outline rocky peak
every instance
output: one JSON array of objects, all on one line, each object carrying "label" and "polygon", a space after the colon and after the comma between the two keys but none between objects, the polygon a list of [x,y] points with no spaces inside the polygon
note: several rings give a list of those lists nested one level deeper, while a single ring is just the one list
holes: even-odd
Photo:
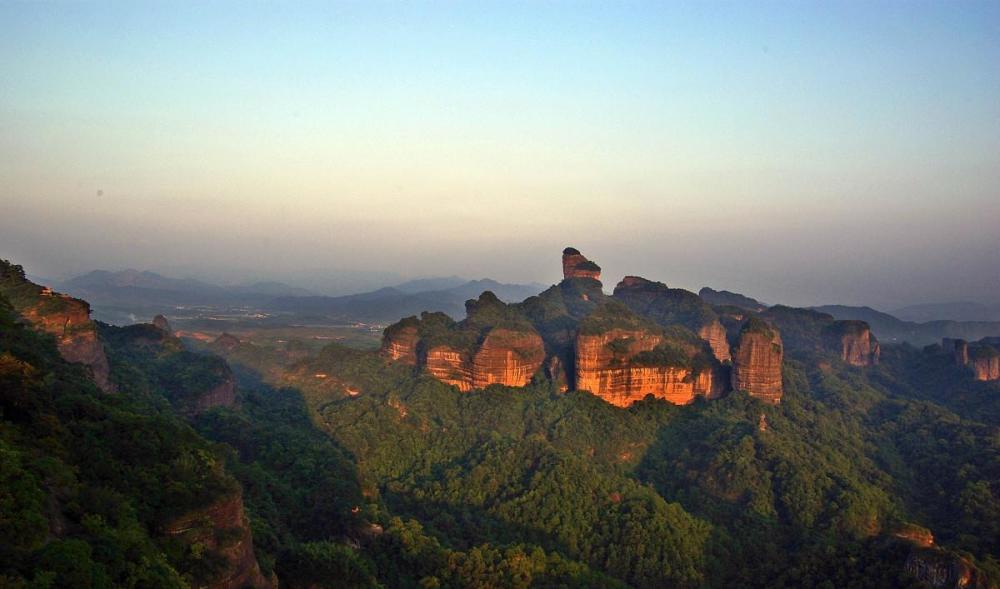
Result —
[{"label": "rocky peak", "polygon": [[824,329],[824,339],[828,348],[838,353],[843,361],[854,366],[869,366],[878,364],[880,353],[880,347],[878,341],[872,333],[869,326],[866,322],[857,320],[840,320],[834,322]]},{"label": "rocky peak", "polygon": [[595,263],[584,257],[576,248],[568,247],[563,250],[562,259],[563,271],[564,279],[583,278],[600,280],[600,276],[601,268]]},{"label": "rocky peak", "polygon": [[1000,380],[1000,348],[997,344],[997,338],[989,337],[970,344],[965,339],[947,338],[942,339],[942,347],[945,352],[952,355],[957,366],[971,368],[975,380],[986,381]]},{"label": "rocky peak", "polygon": [[968,366],[972,369],[975,380],[990,381],[1000,380],[1000,351],[990,345],[980,342],[968,347]]},{"label": "rocky peak", "polygon": [[387,328],[383,338],[381,353],[386,359],[416,366],[441,381],[454,386],[463,392],[493,384],[512,386],[525,386],[542,366],[546,356],[542,338],[519,308],[506,305],[488,290],[477,299],[466,301],[468,317],[461,322],[455,322],[442,313],[423,313],[420,318],[409,317]]},{"label": "rocky peak", "polygon": [[777,329],[759,318],[751,317],[742,326],[733,355],[732,386],[733,390],[742,390],[753,396],[774,404],[779,403],[783,392],[781,367],[783,359],[783,344]]}]

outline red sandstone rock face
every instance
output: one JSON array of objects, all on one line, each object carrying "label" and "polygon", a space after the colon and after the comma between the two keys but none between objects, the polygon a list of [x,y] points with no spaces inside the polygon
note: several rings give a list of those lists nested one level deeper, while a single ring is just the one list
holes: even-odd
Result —
[{"label": "red sandstone rock face", "polygon": [[676,404],[686,404],[692,402],[697,395],[715,397],[722,394],[721,381],[708,369],[695,374],[685,367],[638,365],[630,361],[639,353],[652,350],[664,340],[660,335],[638,330],[613,329],[599,335],[580,334],[576,341],[576,390],[586,390],[616,406],[626,407],[650,394]]},{"label": "red sandstone rock face", "polygon": [[783,392],[781,368],[783,357],[783,348],[781,339],[776,329],[769,329],[761,331],[744,329],[740,335],[739,342],[733,354],[732,389],[747,391],[750,395],[775,404],[779,403]]},{"label": "red sandstone rock face", "polygon": [[600,280],[600,268],[594,263],[590,261],[574,248],[566,248],[563,252],[562,260],[564,279],[579,278],[588,278]]},{"label": "red sandstone rock face", "polygon": [[854,366],[864,366],[877,365],[880,353],[880,347],[876,338],[872,335],[869,327],[866,325],[853,330],[845,330],[833,337],[833,345],[839,353],[843,361]]},{"label": "red sandstone rock face", "polygon": [[[98,338],[95,324],[90,319],[90,309],[89,304],[81,300],[62,295],[52,294],[42,298],[37,305],[20,310],[21,315],[36,328],[54,336],[60,353],[66,361],[85,364],[91,368],[95,383],[105,392],[114,392],[114,387],[109,380],[109,365],[103,346]],[[58,297],[57,305],[46,306],[46,297]]]},{"label": "red sandstone rock face", "polygon": [[721,362],[731,361],[731,352],[727,337],[727,333],[720,321],[716,320],[711,323],[704,326],[698,331],[698,336],[709,343],[714,356]]},{"label": "red sandstone rock face", "polygon": [[407,326],[393,332],[387,330],[382,342],[381,355],[390,360],[396,361],[411,365],[417,365],[417,346],[419,339],[418,331],[416,326]]},{"label": "red sandstone rock face", "polygon": [[245,513],[241,495],[237,494],[218,501],[207,508],[190,513],[169,523],[164,530],[165,535],[180,538],[189,545],[199,544],[221,556],[226,564],[224,570],[206,586],[211,589],[241,589],[249,586],[261,589],[277,587],[275,580],[264,577],[254,554],[249,521]]},{"label": "red sandstone rock face", "polygon": [[491,384],[498,384],[515,387],[524,386],[530,382],[532,377],[540,368],[545,357],[544,345],[540,336],[535,332],[522,332],[499,328],[490,331],[474,355],[472,369],[472,388],[482,388]]},{"label": "red sandstone rock face", "polygon": [[1000,380],[1000,356],[979,356],[970,358],[968,365],[972,368],[974,376],[976,380],[985,381]]},{"label": "red sandstone rock face", "polygon": [[466,355],[455,349],[443,345],[433,347],[428,350],[424,359],[424,365],[427,371],[436,379],[447,384],[455,386],[462,392],[469,392],[472,388],[472,363]]}]

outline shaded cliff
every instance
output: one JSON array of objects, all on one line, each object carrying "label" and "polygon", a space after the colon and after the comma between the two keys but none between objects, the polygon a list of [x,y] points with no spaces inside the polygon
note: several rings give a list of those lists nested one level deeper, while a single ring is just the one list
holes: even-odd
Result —
[{"label": "shaded cliff", "polygon": [[149,386],[161,390],[178,412],[190,416],[197,415],[213,407],[234,407],[237,403],[235,380],[233,373],[226,361],[217,356],[196,353],[186,350],[180,339],[152,324],[137,324],[124,327],[102,325],[100,329],[101,338],[107,342],[109,352],[117,363],[139,367]]},{"label": "shaded cliff", "polygon": [[725,329],[711,306],[694,293],[681,289],[673,289],[660,282],[656,282],[635,276],[626,276],[615,288],[613,297],[621,301],[633,311],[663,326],[679,324],[688,328],[709,343],[716,358],[722,363],[731,360],[731,353]]},{"label": "shaded cliff", "polygon": [[186,546],[197,547],[199,551],[206,551],[215,562],[211,574],[202,579],[208,589],[242,589],[246,587],[265,589],[278,586],[275,579],[266,577],[262,574],[253,549],[253,542],[249,519],[246,515],[241,492],[222,497],[206,507],[189,512],[167,523],[162,532],[165,536]]},{"label": "shaded cliff", "polygon": [[6,296],[20,316],[36,328],[54,337],[60,354],[68,361],[83,364],[90,367],[95,383],[105,392],[112,392],[115,388],[109,379],[109,365],[104,349],[98,338],[96,324],[90,318],[90,307],[88,302],[61,294],[27,280],[22,267],[0,259],[0,293]]},{"label": "shaded cliff", "polygon": [[774,404],[779,403],[783,393],[782,378],[783,345],[781,337],[777,330],[763,320],[752,317],[746,321],[741,329],[737,343],[733,351],[732,388],[736,390],[742,390],[753,396]]},{"label": "shaded cliff", "polygon": [[872,333],[867,323],[861,321],[841,320],[834,322],[824,329],[823,336],[827,349],[838,353],[843,361],[854,366],[869,366],[878,364],[880,353],[880,346],[878,341]]},{"label": "shaded cliff", "polygon": [[760,316],[779,329],[785,347],[791,352],[825,352],[835,354],[844,362],[854,366],[868,366],[877,365],[881,351],[880,344],[867,323],[859,320],[836,320],[831,315],[814,310],[776,305],[763,312]]}]

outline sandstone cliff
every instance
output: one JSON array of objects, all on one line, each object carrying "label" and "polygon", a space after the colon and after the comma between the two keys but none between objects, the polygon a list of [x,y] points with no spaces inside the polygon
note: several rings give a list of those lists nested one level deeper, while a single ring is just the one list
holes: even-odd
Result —
[{"label": "sandstone cliff", "polygon": [[22,267],[0,260],[0,290],[10,301],[21,317],[37,329],[53,336],[60,353],[66,361],[84,364],[91,369],[94,381],[103,392],[114,392],[114,386],[109,379],[109,365],[103,346],[98,337],[96,324],[90,319],[90,307],[87,302],[54,292],[47,287],[42,287],[27,280]]},{"label": "sandstone cliff", "polygon": [[1000,380],[1000,349],[993,343],[997,338],[984,338],[978,342],[970,343],[962,339],[944,338],[942,342],[942,347],[944,351],[951,354],[956,365],[971,369],[974,379],[982,381],[991,381]]},{"label": "sandstone cliff", "polygon": [[467,319],[457,323],[441,313],[424,313],[420,319],[410,317],[386,329],[380,354],[389,360],[416,366],[441,381],[454,386],[463,392],[495,384],[518,387],[526,385],[541,368],[546,356],[543,339],[518,309],[509,307],[487,291],[478,298],[467,302]]},{"label": "sandstone cliff", "polygon": [[223,563],[222,570],[204,586],[210,589],[242,589],[246,587],[265,589],[277,587],[276,581],[263,576],[255,556],[249,521],[245,513],[242,496],[238,493],[219,500],[207,507],[187,514],[172,521],[163,528],[164,535],[179,540],[188,546],[198,546],[209,551]]},{"label": "sandstone cliff", "polygon": [[854,366],[869,366],[878,364],[880,353],[880,347],[878,341],[872,333],[866,322],[853,320],[842,320],[834,322],[824,330],[824,339],[828,348],[839,354],[843,361]]},{"label": "sandstone cliff", "polygon": [[972,370],[975,380],[988,381],[1000,380],[1000,352],[991,346],[984,344],[979,344],[969,349],[968,360],[968,365]]},{"label": "sandstone cliff", "polygon": [[724,393],[724,379],[720,377],[721,367],[697,337],[679,326],[667,332],[651,324],[646,324],[626,307],[617,303],[604,306],[582,322],[575,344],[575,389],[586,390],[612,404],[625,407],[649,395],[677,404],[691,403],[696,396],[717,397]]},{"label": "sandstone cliff", "polygon": [[585,278],[599,280],[601,270],[599,266],[585,257],[575,248],[569,247],[563,250],[562,262],[564,279],[577,278]]},{"label": "sandstone cliff", "polygon": [[783,392],[781,367],[783,359],[783,346],[780,334],[771,326],[758,318],[751,318],[745,322],[740,332],[738,341],[733,353],[732,389],[745,391],[750,395],[775,404],[779,403]]},{"label": "sandstone cliff", "polygon": [[491,384],[500,384],[508,386],[523,386],[530,382],[531,378],[541,366],[545,356],[544,346],[540,335],[534,331],[524,331],[501,328],[494,328],[487,332],[473,358],[472,375],[472,388],[482,388]]},{"label": "sandstone cliff", "polygon": [[409,317],[391,326],[385,330],[380,352],[382,356],[390,360],[412,365],[417,365],[417,347],[420,338],[418,333],[419,321],[416,317]]}]

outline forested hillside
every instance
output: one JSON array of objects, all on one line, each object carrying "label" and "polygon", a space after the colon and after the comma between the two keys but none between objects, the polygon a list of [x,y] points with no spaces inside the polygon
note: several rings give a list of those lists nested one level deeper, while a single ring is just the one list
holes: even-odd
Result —
[{"label": "forested hillside", "polygon": [[310,589],[350,587],[996,587],[1000,574],[1000,383],[976,381],[936,347],[885,346],[879,364],[853,365],[811,338],[829,326],[812,315],[783,312],[778,321],[793,336],[782,366],[783,397],[775,404],[738,390],[679,406],[650,396],[623,409],[586,392],[567,391],[540,372],[524,387],[491,386],[462,393],[415,365],[389,361],[383,354],[330,345],[314,356],[258,347],[229,337],[199,351],[154,325],[97,328],[110,368],[110,392],[95,386],[91,368],[62,359],[53,337],[34,331],[4,298],[0,304],[0,390],[2,397],[0,516],[0,585],[15,587],[202,587],[279,586]]}]

